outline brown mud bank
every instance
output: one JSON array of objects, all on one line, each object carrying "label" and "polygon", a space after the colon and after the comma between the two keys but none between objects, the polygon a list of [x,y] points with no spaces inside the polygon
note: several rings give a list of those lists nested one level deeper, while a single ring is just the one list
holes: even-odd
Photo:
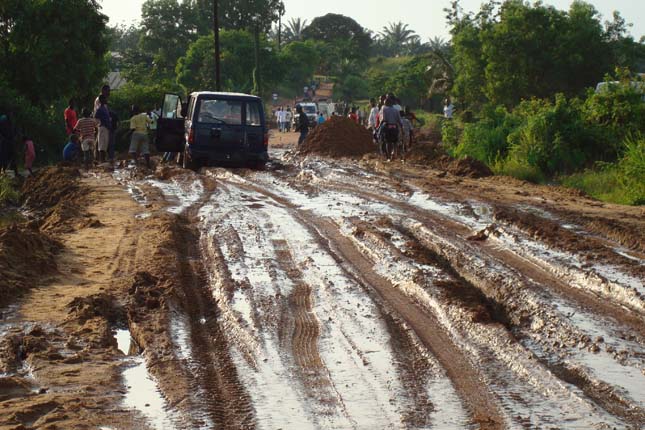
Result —
[{"label": "brown mud bank", "polygon": [[123,404],[129,390],[122,385],[122,373],[133,365],[118,348],[114,330],[128,326],[128,317],[150,307],[150,301],[129,300],[128,292],[137,271],[151,262],[142,257],[153,254],[155,240],[147,236],[148,243],[137,243],[147,226],[157,235],[160,224],[141,226],[136,218],[141,209],[110,177],[82,176],[76,169],[55,167],[43,171],[35,178],[27,180],[23,187],[27,222],[0,230],[0,267],[3,275],[0,286],[0,429],[61,429],[110,427],[148,429],[147,421],[142,414]]}]

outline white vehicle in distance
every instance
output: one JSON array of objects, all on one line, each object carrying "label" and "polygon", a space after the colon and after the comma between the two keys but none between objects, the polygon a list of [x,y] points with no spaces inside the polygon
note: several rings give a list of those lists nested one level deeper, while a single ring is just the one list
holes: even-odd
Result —
[{"label": "white vehicle in distance", "polygon": [[[314,128],[317,124],[317,120],[318,104],[311,102],[302,102],[304,103],[299,103],[295,106],[301,106],[304,112],[307,116],[309,121],[309,127]],[[295,132],[298,124],[298,115],[294,109],[293,126]]]}]

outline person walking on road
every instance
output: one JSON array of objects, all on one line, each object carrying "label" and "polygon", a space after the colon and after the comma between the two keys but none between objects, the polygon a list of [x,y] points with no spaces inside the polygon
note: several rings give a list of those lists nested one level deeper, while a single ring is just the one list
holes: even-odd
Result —
[{"label": "person walking on road", "polygon": [[89,169],[89,165],[91,160],[91,152],[96,144],[96,132],[100,122],[96,119],[91,117],[89,109],[84,108],[82,112],[82,118],[77,123],[75,127],[75,132],[80,134],[81,148],[83,155],[83,160],[86,169]]},{"label": "person walking on road", "polygon": [[317,124],[319,125],[323,124],[326,121],[324,116],[322,112],[320,112],[318,113]]},{"label": "person walking on road", "polygon": [[109,143],[111,124],[111,119],[107,104],[107,97],[103,94],[99,96],[99,101],[100,105],[95,114],[95,118],[100,121],[98,132],[98,162],[104,162],[106,158],[106,155]]},{"label": "person walking on road", "polygon": [[351,111],[348,115],[349,118],[357,124],[359,124],[359,118],[356,112],[356,107],[352,107],[351,110]]},{"label": "person walking on road", "polygon": [[33,142],[31,138],[24,136],[23,141],[25,152],[25,168],[32,177],[33,173],[32,167],[36,157],[35,147]]},{"label": "person walking on road", "polygon": [[308,134],[309,130],[309,121],[307,116],[302,107],[303,106],[297,105],[296,109],[298,116],[298,124],[297,131],[300,131],[300,136],[298,142],[298,146],[302,145]]},{"label": "person walking on road", "polygon": [[379,114],[379,109],[377,106],[376,100],[371,98],[370,103],[371,108],[370,113],[368,119],[368,129],[373,131],[376,130],[377,124],[377,118]]},{"label": "person walking on road", "polygon": [[74,133],[73,132],[75,126],[78,120],[77,114],[75,110],[75,104],[73,99],[70,99],[67,107],[64,112],[64,117],[67,137]]},{"label": "person walking on road", "polygon": [[143,155],[146,163],[146,167],[150,169],[150,154],[148,133],[148,129],[151,123],[151,120],[145,112],[141,113],[137,105],[132,106],[132,116],[130,120],[130,128],[132,131],[131,141],[129,151],[131,158],[134,162],[136,164],[139,152]]},{"label": "person walking on road", "polygon": [[285,132],[290,132],[291,130],[291,123],[293,119],[293,115],[291,110],[288,106],[285,112]]}]

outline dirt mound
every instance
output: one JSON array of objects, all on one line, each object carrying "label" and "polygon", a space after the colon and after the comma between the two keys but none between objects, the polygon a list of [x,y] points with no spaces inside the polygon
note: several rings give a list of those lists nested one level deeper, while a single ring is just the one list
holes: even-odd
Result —
[{"label": "dirt mound", "polygon": [[416,142],[413,144],[408,154],[406,154],[406,161],[415,164],[430,165],[439,158],[445,155],[445,151],[435,142],[425,140]]},{"label": "dirt mound", "polygon": [[55,272],[57,267],[55,261],[55,255],[60,249],[60,244],[56,241],[43,234],[32,225],[13,225],[0,230],[0,274],[0,307],[9,303],[14,299],[20,296],[28,289],[35,285],[38,277]]},{"label": "dirt mound", "polygon": [[470,157],[466,157],[458,160],[445,155],[435,160],[432,164],[436,167],[446,171],[456,176],[474,178],[474,179],[492,176],[495,175],[485,163]]},{"label": "dirt mound", "polygon": [[301,154],[316,154],[333,157],[355,157],[364,155],[376,151],[376,147],[372,139],[372,135],[368,130],[349,119],[344,117],[331,117],[329,120],[312,130],[298,151]]},{"label": "dirt mound", "polygon": [[87,191],[81,186],[79,180],[81,176],[78,169],[70,167],[55,166],[41,170],[37,176],[28,178],[23,185],[21,192],[24,200],[24,206],[37,214],[41,223],[41,230],[57,232],[68,231],[74,227],[68,225],[70,221],[82,215],[82,208]]}]

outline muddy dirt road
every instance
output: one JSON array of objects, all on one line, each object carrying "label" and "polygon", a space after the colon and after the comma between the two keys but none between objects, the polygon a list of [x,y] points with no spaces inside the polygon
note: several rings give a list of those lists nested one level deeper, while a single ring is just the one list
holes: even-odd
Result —
[{"label": "muddy dirt road", "polygon": [[[68,323],[78,331],[82,324],[69,316],[68,300],[108,293],[116,317],[93,313],[95,325],[104,320],[115,338],[96,351],[86,347],[85,362],[121,375],[93,393],[97,414],[86,428],[88,404],[64,409],[81,382],[49,378],[45,395],[33,390],[0,397],[0,410],[12,410],[12,418],[0,419],[0,428],[44,428],[64,421],[50,412],[64,410],[71,425],[50,428],[359,429],[640,429],[645,426],[645,218],[644,210],[598,203],[570,191],[529,185],[503,178],[469,179],[398,163],[384,164],[370,156],[358,161],[294,156],[288,142],[275,141],[274,161],[264,170],[205,168],[196,173],[166,166],[148,173],[128,168],[88,175],[81,182],[95,197],[87,209],[103,227],[60,235],[70,267],[72,258],[91,258],[104,264],[96,268],[88,261],[83,272],[93,289],[80,293],[77,271],[45,283],[11,308],[0,336],[27,336],[34,324],[63,336]],[[28,358],[3,371],[2,378],[29,378],[31,387],[42,387],[41,375]],[[33,310],[48,307],[45,302],[62,304],[43,316]],[[68,370],[38,362],[52,375]],[[22,421],[26,407],[43,412]],[[33,406],[46,395],[50,409]],[[90,249],[83,256],[70,254],[81,246]]]}]

